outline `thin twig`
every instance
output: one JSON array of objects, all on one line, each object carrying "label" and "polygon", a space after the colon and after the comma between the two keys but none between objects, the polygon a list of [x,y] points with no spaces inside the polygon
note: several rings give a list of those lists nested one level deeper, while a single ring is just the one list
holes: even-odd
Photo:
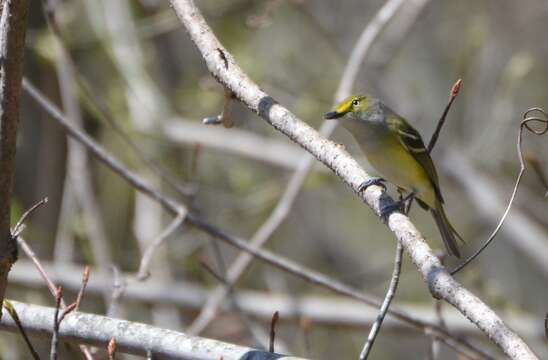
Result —
[{"label": "thin twig", "polygon": [[155,252],[160,245],[183,223],[188,212],[185,208],[181,207],[179,210],[177,215],[169,225],[169,226],[164,229],[150,244],[145,250],[140,263],[139,270],[137,276],[136,276],[138,280],[144,280],[150,276],[149,269],[152,258]]},{"label": "thin twig", "polygon": [[[510,199],[504,213],[494,230],[491,234],[479,249],[462,263],[452,270],[449,274],[453,275],[462,270],[465,266],[471,262],[485,250],[495,238],[502,226],[513,204],[524,173],[526,169],[526,163],[522,151],[522,140],[524,129],[535,135],[541,136],[548,132],[548,115],[542,108],[531,108],[525,112],[519,127],[517,141],[517,150],[519,159],[520,167]],[[530,123],[536,123],[542,128],[536,129],[531,127]],[[542,117],[530,116],[528,115],[535,112],[540,113]]]},{"label": "thin twig", "polygon": [[56,302],[54,315],[54,319],[52,335],[51,342],[50,356],[50,360],[56,360],[58,355],[57,356],[58,336],[58,332],[60,323],[59,320],[59,316],[62,298],[62,288],[60,285],[56,290],[55,298]]},{"label": "thin twig", "polygon": [[38,354],[34,348],[24,328],[14,307],[10,301],[4,298],[3,306],[7,311],[10,315],[17,327],[34,359],[35,360],[41,360]]},{"label": "thin twig", "polygon": [[462,81],[460,78],[454,84],[451,89],[448,102],[443,112],[441,117],[438,122],[435,130],[431,138],[427,148],[429,154],[434,147],[437,141],[442,128],[445,122],[448,113],[452,105],[458,94],[461,87]]},{"label": "thin twig", "polygon": [[47,203],[48,202],[48,198],[46,197],[36,203],[30,208],[26,211],[25,211],[14,227],[11,232],[11,236],[14,238],[18,237],[24,229],[24,223],[29,216],[36,210],[41,206]]},{"label": "thin twig", "polygon": [[270,327],[270,337],[269,348],[269,352],[274,353],[275,351],[275,340],[276,332],[275,334],[276,326],[277,322],[279,318],[279,312],[275,311],[272,317]]},{"label": "thin twig", "polygon": [[90,268],[90,267],[86,265],[84,269],[83,275],[82,278],[82,283],[79,291],[77,295],[77,298],[75,302],[75,311],[78,311],[79,308],[86,288],[89,280]]},{"label": "thin twig", "polygon": [[112,285],[113,289],[111,298],[109,303],[107,309],[106,315],[110,317],[119,317],[118,311],[118,307],[122,297],[124,294],[127,285],[124,277],[120,272],[117,266],[113,266],[111,267],[113,274],[113,281]]},{"label": "thin twig", "polygon": [[[57,287],[46,272],[39,259],[33,250],[23,237],[19,235],[17,238],[17,242],[20,247],[31,260],[42,278],[45,282],[51,294],[57,299]],[[79,348],[83,353],[87,360],[92,360],[94,359],[89,349],[86,345],[80,345]],[[61,296],[60,303],[62,308],[66,308],[66,304]]]},{"label": "thin twig", "polygon": [[394,264],[394,268],[388,290],[381,306],[379,314],[370,331],[369,335],[360,355],[359,360],[366,360],[368,357],[378,334],[383,321],[390,306],[391,302],[394,297],[399,281],[401,271],[402,257],[404,248],[400,241],[398,240]]}]

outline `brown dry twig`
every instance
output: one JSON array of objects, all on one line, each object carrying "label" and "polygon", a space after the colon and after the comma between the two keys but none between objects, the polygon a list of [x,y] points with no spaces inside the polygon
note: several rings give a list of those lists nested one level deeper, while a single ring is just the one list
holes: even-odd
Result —
[{"label": "brown dry twig", "polygon": [[108,343],[107,348],[107,349],[109,360],[113,360],[115,359],[116,347],[116,342],[114,337],[112,337]]},{"label": "brown dry twig", "polygon": [[[495,238],[502,226],[513,204],[524,173],[526,169],[526,162],[522,150],[522,141],[524,130],[538,136],[545,135],[548,131],[548,114],[543,109],[536,107],[527,110],[523,115],[523,119],[520,124],[518,132],[517,143],[517,150],[519,159],[520,167],[510,199],[504,213],[494,230],[481,247],[472,255],[450,272],[452,276],[461,270],[483,252]],[[540,126],[539,130],[531,126],[535,123]],[[539,113],[541,116],[529,116],[533,113]]]},{"label": "brown dry twig", "polygon": [[83,275],[82,278],[82,283],[79,291],[77,295],[77,298],[75,302],[75,309],[77,312],[79,308],[86,288],[89,280],[90,268],[90,267],[86,265],[84,269]]},{"label": "brown dry twig", "polygon": [[279,312],[275,311],[272,317],[270,327],[270,333],[269,352],[271,352],[271,353],[275,352],[275,340],[276,332],[275,334],[276,326],[277,322],[279,318]]},{"label": "brown dry twig", "polygon": [[448,102],[437,124],[437,126],[429,142],[427,149],[430,154],[435,145],[437,141],[442,128],[444,124],[449,111],[460,90],[462,83],[462,79],[458,79],[454,84],[451,89]]},{"label": "brown dry twig", "polygon": [[[17,238],[17,242],[21,248],[25,253],[31,260],[42,278],[45,282],[51,294],[57,299],[57,287],[46,272],[39,259],[28,243],[27,243],[23,237],[19,235]],[[84,345],[80,345],[80,349],[84,355],[87,360],[93,360],[93,357],[88,347]],[[61,296],[60,305],[63,309],[67,307],[64,301]],[[80,289],[80,291],[83,293],[85,286],[83,282]],[[77,303],[74,303],[75,308]]]}]

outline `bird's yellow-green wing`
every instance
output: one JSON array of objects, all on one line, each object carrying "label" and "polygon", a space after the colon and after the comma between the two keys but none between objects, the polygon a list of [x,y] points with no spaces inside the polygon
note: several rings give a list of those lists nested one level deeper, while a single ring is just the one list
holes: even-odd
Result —
[{"label": "bird's yellow-green wing", "polygon": [[434,188],[436,195],[441,203],[443,203],[443,198],[439,186],[439,182],[436,170],[429,154],[419,133],[404,119],[398,115],[390,111],[385,119],[389,128],[397,137],[402,146],[412,155],[423,168]]}]

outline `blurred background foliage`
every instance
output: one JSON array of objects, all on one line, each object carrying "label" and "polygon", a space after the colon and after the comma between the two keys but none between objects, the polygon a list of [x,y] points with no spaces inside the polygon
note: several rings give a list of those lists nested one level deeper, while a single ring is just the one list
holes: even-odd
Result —
[{"label": "blurred background foliage", "polygon": [[[302,151],[239,103],[234,108],[235,127],[213,147],[207,140],[214,128],[206,127],[181,141],[168,126],[179,123],[199,126],[202,118],[220,113],[224,99],[223,89],[210,77],[198,53],[165,0],[60,0],[52,2],[64,45],[72,59],[77,80],[89,85],[90,97],[75,89],[84,129],[131,168],[227,231],[249,238],[267,218],[286,186]],[[548,89],[548,43],[544,40],[548,7],[543,0],[465,0],[461,1],[427,1],[414,22],[406,23],[413,0],[392,20],[368,54],[355,83],[355,91],[376,95],[413,123],[428,140],[445,105],[450,87],[457,78],[463,78],[463,88],[451,111],[434,154],[451,220],[466,240],[465,253],[470,255],[493,229],[504,208],[493,208],[490,216],[478,209],[478,201],[455,175],[449,153],[454,153],[485,179],[502,205],[508,200],[519,165],[515,145],[520,115],[531,106],[545,106]],[[69,164],[69,146],[64,131],[25,95],[19,135],[13,220],[40,198],[48,196],[49,204],[34,215],[25,236],[40,258],[47,263],[88,264],[110,273],[110,263],[123,272],[136,272],[144,242],[150,241],[171,221],[168,215],[93,158],[82,164],[85,174]],[[196,1],[215,32],[244,70],[266,91],[315,128],[322,126],[322,114],[330,109],[341,73],[357,38],[384,1],[273,0]],[[332,174],[319,164],[309,176],[289,216],[269,242],[268,248],[372,294],[383,296],[391,271],[395,246],[393,234]],[[515,245],[520,239],[504,229],[490,248],[458,278],[501,314],[526,315],[538,320],[538,336],[526,338],[541,357],[548,357],[548,349],[540,331],[548,303],[547,273]],[[149,281],[191,282],[210,287],[218,284],[198,262],[216,263],[209,237],[185,225],[157,252]],[[292,353],[321,359],[356,358],[369,328],[311,323],[309,335],[303,335],[302,323],[282,320],[277,335]],[[47,25],[39,0],[32,3],[24,74],[61,107],[60,76],[61,50]],[[256,261],[239,283],[238,288],[302,295],[328,293]],[[513,210],[522,213],[543,235],[544,246],[548,240],[548,204],[542,184],[534,171],[526,172]],[[430,340],[422,334],[408,329],[405,337],[383,330],[372,354],[375,359],[426,358]],[[198,312],[198,308],[168,308],[175,317],[156,317],[158,306],[121,298],[122,317],[184,331]],[[258,156],[244,156],[222,147],[231,141],[230,132],[240,131],[279,143],[289,152],[277,154],[284,164],[257,160],[263,149],[252,149]],[[420,276],[406,258],[396,301],[434,305]],[[204,335],[255,346],[234,314],[222,312]],[[87,178],[103,226],[98,228],[89,219],[68,181],[70,169]],[[43,286],[28,286],[11,281],[9,298],[51,305],[55,302]],[[415,207],[410,214],[433,248],[441,248],[440,237],[429,215]],[[547,138],[526,136],[525,148],[548,174]],[[100,313],[108,311],[110,297],[87,294],[82,310]],[[3,358],[25,358],[25,349],[9,346],[17,336],[0,333]],[[341,129],[332,137],[369,168],[350,137]],[[158,176],[157,166],[187,190],[185,195],[176,192]],[[132,141],[156,168],[146,165],[119,132]],[[237,252],[221,243],[223,261],[230,264]],[[92,232],[102,232],[104,253],[99,255]],[[455,359],[453,351],[443,348],[441,359]],[[110,122],[96,108],[103,106]]]}]

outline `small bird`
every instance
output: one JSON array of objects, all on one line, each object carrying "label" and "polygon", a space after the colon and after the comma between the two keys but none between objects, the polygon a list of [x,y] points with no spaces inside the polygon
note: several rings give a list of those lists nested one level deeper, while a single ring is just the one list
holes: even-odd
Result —
[{"label": "small bird", "polygon": [[[363,183],[360,187],[360,191],[365,190],[368,186],[381,183],[385,179],[399,188],[409,192],[409,196],[397,203],[398,209],[407,200],[415,198],[422,208],[430,211],[438,227],[448,252],[457,257],[461,257],[457,244],[456,238],[462,239],[448,220],[443,208],[444,201],[440,190],[438,176],[432,160],[419,133],[403,118],[398,115],[379,100],[368,96],[358,95],[348,97],[337,105],[335,110],[325,114],[325,119],[340,119],[343,126],[353,135],[372,166],[379,172],[382,177],[375,177]],[[391,208],[380,211],[384,213],[390,212]]]}]

